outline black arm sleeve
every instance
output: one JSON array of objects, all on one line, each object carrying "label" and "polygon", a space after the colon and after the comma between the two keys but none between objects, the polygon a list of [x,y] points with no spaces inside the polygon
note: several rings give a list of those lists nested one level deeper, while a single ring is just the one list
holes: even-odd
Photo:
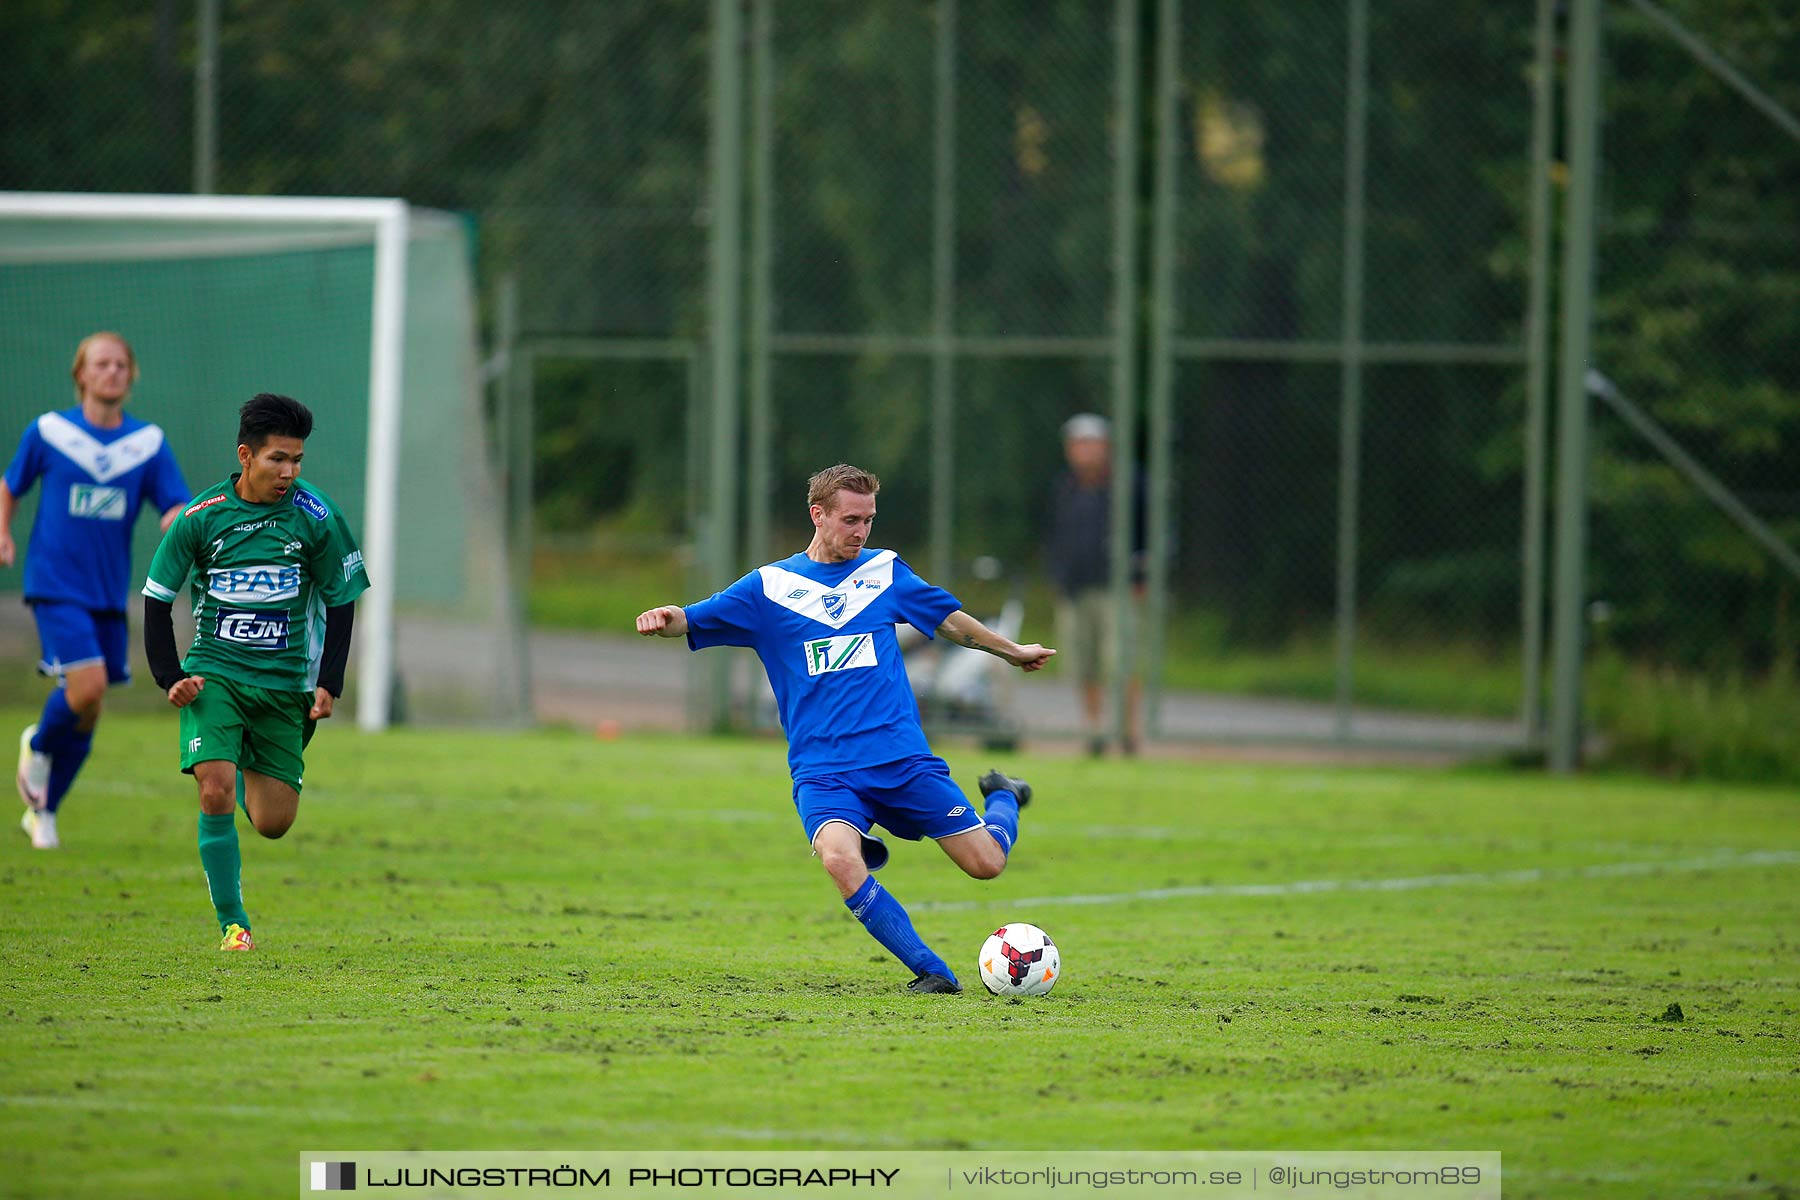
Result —
[{"label": "black arm sleeve", "polygon": [[327,608],[324,644],[317,685],[323,687],[334,697],[342,696],[354,617],[354,602]]},{"label": "black arm sleeve", "polygon": [[180,664],[173,627],[171,603],[145,596],[143,630],[145,654],[153,677],[158,685],[165,692],[186,675]]}]

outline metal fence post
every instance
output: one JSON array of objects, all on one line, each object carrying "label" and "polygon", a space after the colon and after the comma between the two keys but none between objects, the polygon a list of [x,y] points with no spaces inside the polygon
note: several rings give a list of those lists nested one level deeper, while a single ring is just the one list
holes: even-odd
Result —
[{"label": "metal fence post", "polygon": [[[742,336],[740,293],[742,281],[742,139],[741,0],[713,0],[712,13],[708,287],[711,400],[708,495],[709,531],[705,554],[714,587],[723,587],[737,575],[738,478],[739,383]],[[728,656],[721,656],[710,679],[708,725],[722,729],[729,721],[730,681]]]},{"label": "metal fence post", "polygon": [[210,195],[216,191],[217,157],[217,108],[218,98],[217,73],[219,30],[219,0],[198,0],[194,107],[193,192]]},{"label": "metal fence post", "polygon": [[1364,225],[1368,91],[1368,1],[1355,0],[1350,4],[1347,71],[1342,338],[1337,550],[1336,677],[1336,736],[1347,741],[1352,733],[1353,659],[1356,619],[1363,364]]},{"label": "metal fence post", "polygon": [[1110,681],[1113,738],[1122,746],[1131,734],[1127,710],[1135,640],[1142,633],[1131,619],[1132,574],[1137,458],[1137,306],[1139,302],[1137,272],[1137,198],[1139,111],[1139,0],[1115,0],[1116,89],[1113,236],[1113,313],[1111,381],[1113,418],[1110,548],[1112,618],[1120,662]]},{"label": "metal fence post", "polygon": [[1549,737],[1549,767],[1556,773],[1568,773],[1580,765],[1581,691],[1586,547],[1589,402],[1585,378],[1590,359],[1593,294],[1595,200],[1599,161],[1601,0],[1572,0],[1566,126],[1569,179],[1565,203],[1562,275],[1554,573],[1552,603],[1552,689]]},{"label": "metal fence post", "polygon": [[1547,432],[1550,313],[1549,306],[1551,222],[1550,163],[1554,113],[1555,0],[1538,0],[1532,87],[1533,107],[1529,193],[1530,250],[1526,325],[1526,379],[1523,448],[1523,498],[1521,620],[1522,688],[1520,723],[1522,737],[1529,742],[1542,732],[1543,711],[1544,595]]},{"label": "metal fence post", "polygon": [[931,577],[943,588],[954,586],[955,406],[955,325],[954,316],[955,296],[956,64],[957,0],[941,0],[937,6],[937,26],[934,57],[934,139],[933,143],[931,405],[932,486],[929,516]]},{"label": "metal fence post", "polygon": [[749,558],[758,563],[770,553],[773,428],[772,370],[774,217],[773,142],[773,0],[754,0],[751,33],[751,206],[749,315],[749,377],[746,440],[747,476],[746,546]]},{"label": "metal fence post", "polygon": [[1148,448],[1146,513],[1147,591],[1146,733],[1154,737],[1160,732],[1163,663],[1169,609],[1168,592],[1173,542],[1171,525],[1174,362],[1173,343],[1176,325],[1175,271],[1178,159],[1180,0],[1159,0],[1155,86],[1155,164],[1151,251],[1151,312],[1149,378],[1146,419]]}]

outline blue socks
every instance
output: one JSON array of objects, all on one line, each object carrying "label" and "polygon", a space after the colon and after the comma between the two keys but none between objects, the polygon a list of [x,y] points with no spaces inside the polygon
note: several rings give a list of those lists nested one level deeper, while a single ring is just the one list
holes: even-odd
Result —
[{"label": "blue socks", "polygon": [[844,904],[880,944],[917,975],[937,974],[953,980],[955,976],[947,964],[919,938],[903,906],[871,876]]},{"label": "blue socks", "polygon": [[65,735],[59,747],[52,752],[45,807],[48,812],[56,812],[89,754],[92,745],[93,731],[82,732],[72,730]]},{"label": "blue socks", "polygon": [[40,717],[38,731],[32,742],[32,749],[50,756],[51,766],[45,798],[46,812],[56,812],[88,755],[92,744],[93,730],[82,732],[77,728],[78,716],[68,705],[64,689],[58,686],[49,693]]},{"label": "blue socks", "polygon": [[989,794],[984,812],[985,827],[1000,845],[1004,853],[1009,855],[1017,839],[1020,813],[1016,797],[1010,791],[998,790]]},{"label": "blue socks", "polygon": [[46,698],[38,724],[38,730],[31,743],[33,751],[53,755],[65,732],[73,732],[79,719],[67,702],[65,691],[60,685],[52,689]]},{"label": "blue socks", "polygon": [[216,815],[202,812],[199,816],[198,833],[199,854],[222,934],[227,926],[234,923],[248,929],[249,922],[242,904],[241,889],[241,858],[235,825],[236,813]]}]

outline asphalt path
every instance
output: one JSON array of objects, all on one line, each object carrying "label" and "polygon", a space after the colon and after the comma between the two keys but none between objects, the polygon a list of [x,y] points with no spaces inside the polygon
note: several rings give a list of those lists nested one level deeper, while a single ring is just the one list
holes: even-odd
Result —
[{"label": "asphalt path", "polygon": [[[758,660],[747,650],[721,649],[694,655],[681,640],[538,630],[529,634],[530,694],[536,719],[610,731],[685,728],[714,690],[714,671],[728,671],[735,710],[760,724],[773,725],[772,703]],[[1457,757],[1498,755],[1517,748],[1522,740],[1517,722],[1354,707],[1345,723],[1334,704],[1171,689],[1160,700],[1160,744],[1284,748],[1297,753],[1311,748],[1334,756],[1418,752]],[[997,730],[1014,730],[1026,741],[1081,741],[1081,715],[1076,687],[1049,674],[1024,675],[977,651],[927,645],[908,654],[909,670],[928,712],[944,728],[979,736]],[[450,623],[411,618],[402,623],[397,660],[409,690],[443,686],[467,634]],[[972,655],[984,668],[948,672],[977,680],[946,697],[934,696],[931,680],[943,663]]]}]

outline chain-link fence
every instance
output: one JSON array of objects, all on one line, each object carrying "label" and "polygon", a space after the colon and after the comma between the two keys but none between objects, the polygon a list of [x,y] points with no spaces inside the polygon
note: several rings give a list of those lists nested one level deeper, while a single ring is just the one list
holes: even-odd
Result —
[{"label": "chain-link fence", "polygon": [[[1523,437],[1526,382],[1543,358],[1528,347],[1534,112],[1547,102],[1532,86],[1543,64],[1530,13],[1521,7],[1355,3],[1303,14],[1292,6],[1163,5],[1180,49],[1162,111],[1180,139],[1163,156],[1173,182],[1157,200],[1175,209],[1166,253],[1174,257],[1168,330],[1152,340],[1152,358],[1168,355],[1171,457],[1170,669],[1333,702],[1332,737],[1501,743],[1528,739],[1525,711],[1521,620],[1535,582],[1520,572],[1528,453]],[[1482,720],[1395,723],[1396,707]]]},{"label": "chain-link fence", "polygon": [[1706,766],[1745,774],[1768,771],[1791,736],[1797,635],[1794,601],[1800,582],[1800,490],[1792,467],[1800,453],[1800,222],[1800,83],[1792,70],[1798,33],[1790,11],[1764,4],[1631,0],[1608,7],[1601,187],[1597,213],[1594,412],[1587,683],[1603,727],[1635,741],[1650,760],[1692,770],[1698,756],[1682,747],[1716,724],[1741,728]]},{"label": "chain-link fence", "polygon": [[[1153,735],[1520,747],[1538,741],[1548,647],[1557,217],[1565,194],[1565,6],[1365,0],[1300,5],[1139,0],[895,0],[851,6],[790,0],[263,6],[22,0],[2,15],[7,110],[37,114],[0,130],[0,182],[9,188],[266,192],[400,196],[474,217],[498,428],[508,443],[520,532],[536,535],[533,607],[541,624],[610,627],[645,604],[705,594],[747,567],[804,545],[803,479],[828,461],[854,460],[884,475],[881,538],[986,615],[1021,611],[1026,638],[1053,640],[1055,595],[1041,567],[1064,418],[1087,410],[1115,419],[1118,497],[1143,489],[1147,601],[1125,638],[1145,664]],[[1790,312],[1796,284],[1792,59],[1800,34],[1757,0],[1606,3],[1595,364],[1765,526],[1758,541],[1605,401],[1593,426],[1589,693],[1604,713],[1641,664],[1754,678],[1792,667],[1788,575],[1771,543],[1796,540],[1795,496],[1782,474],[1800,416]],[[1011,690],[976,688],[974,727],[1074,734],[1087,721],[1067,672]],[[699,675],[687,699],[696,718],[756,711],[747,670],[734,683]],[[1118,557],[1113,593],[1134,617],[1129,556]],[[1119,685],[1104,732],[1130,734]]]}]

